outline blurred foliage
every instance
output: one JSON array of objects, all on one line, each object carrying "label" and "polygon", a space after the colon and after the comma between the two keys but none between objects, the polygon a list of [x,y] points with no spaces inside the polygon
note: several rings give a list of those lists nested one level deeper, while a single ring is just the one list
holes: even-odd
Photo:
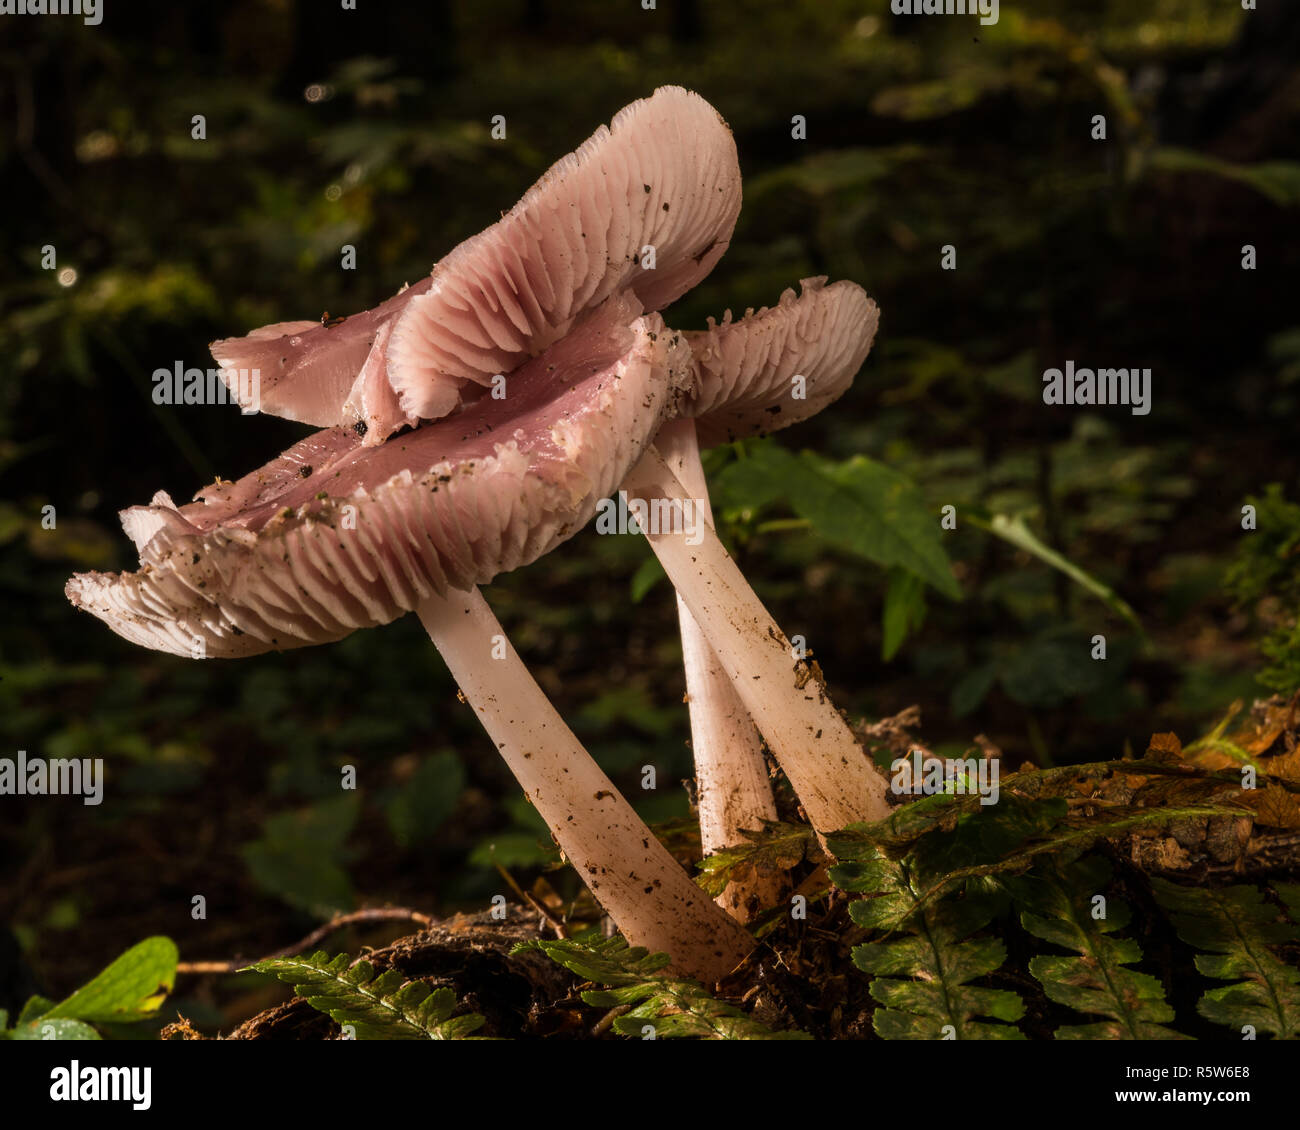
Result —
[{"label": "blurred foliage", "polygon": [[1241,608],[1256,612],[1266,631],[1259,647],[1270,662],[1260,673],[1260,682],[1271,689],[1288,694],[1300,688],[1300,571],[1296,568],[1300,544],[1300,505],[1287,500],[1280,484],[1272,482],[1261,497],[1249,497],[1243,509],[1242,526],[1246,531],[1225,577],[1225,586]]},{"label": "blurred foliage", "polygon": [[[138,0],[91,29],[74,20],[15,21],[0,49],[0,168],[17,206],[4,212],[0,279],[0,729],[11,751],[106,758],[112,802],[91,810],[62,797],[0,823],[9,882],[0,909],[37,980],[65,989],[93,975],[105,942],[164,932],[204,956],[273,951],[327,908],[391,898],[439,908],[481,905],[504,884],[497,869],[548,866],[556,853],[413,619],[326,647],[229,663],[195,663],[137,650],[69,607],[61,590],[70,571],[133,564],[114,512],[164,489],[183,500],[218,473],[233,479],[297,439],[300,426],[215,406],[155,406],[149,395],[154,369],[209,364],[205,343],[267,322],[369,308],[506,210],[543,170],[629,101],[668,81],[700,90],[733,125],[746,181],[741,223],[719,268],[668,315],[677,327],[774,301],[800,278],[820,273],[861,282],[882,307],[882,332],[853,390],[828,412],[773,441],[707,453],[722,536],[786,632],[807,638],[843,708],[878,717],[919,702],[936,749],[981,729],[1009,755],[1060,763],[1117,755],[1135,735],[1196,726],[1251,690],[1267,609],[1293,625],[1294,571],[1262,564],[1284,535],[1239,529],[1240,504],[1271,482],[1295,482],[1298,454],[1279,424],[1300,409],[1300,330],[1287,282],[1300,269],[1296,13],[1286,6],[1251,14],[1217,0],[1042,0],[986,28],[957,18],[893,18],[887,0],[660,2],[656,11],[589,0],[441,0],[347,12],[298,0],[243,0],[214,7]],[[686,817],[690,758],[673,600],[644,544],[588,531],[487,594],[517,646],[573,728],[649,819]],[[1040,373],[1066,359],[1153,367],[1153,413],[1043,407]],[[1270,685],[1300,685],[1293,629],[1265,645]],[[359,787],[338,799],[343,766],[356,766]],[[189,917],[194,893],[208,897],[209,921]],[[338,269],[343,244],[357,247],[357,269]],[[1244,244],[1258,248],[1258,270],[1240,270]],[[808,140],[791,139],[792,115],[807,117]],[[657,791],[638,785],[645,765],[656,767]],[[206,116],[206,141],[191,138],[193,115]],[[1095,635],[1106,636],[1107,660],[1090,658]]]}]

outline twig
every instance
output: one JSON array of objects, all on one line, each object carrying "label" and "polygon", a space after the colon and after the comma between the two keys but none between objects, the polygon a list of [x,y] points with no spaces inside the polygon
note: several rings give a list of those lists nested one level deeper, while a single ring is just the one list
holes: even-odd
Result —
[{"label": "twig", "polygon": [[[427,928],[432,926],[435,920],[429,916],[409,908],[369,908],[339,916],[322,925],[300,941],[258,960],[271,960],[301,953],[344,926],[359,922],[370,922],[390,920],[413,920]],[[228,961],[180,962],[177,966],[177,974],[197,974],[230,973],[255,962],[238,959]]]},{"label": "twig", "polygon": [[628,1012],[632,1007],[629,1003],[615,1007],[605,1014],[593,1028],[591,1033],[593,1037],[598,1037],[608,1030],[616,1018]]},{"label": "twig", "polygon": [[557,938],[564,939],[568,936],[563,922],[555,918],[534,896],[523,890],[510,873],[501,864],[494,862],[495,868],[516,894],[533,908],[556,933]]}]

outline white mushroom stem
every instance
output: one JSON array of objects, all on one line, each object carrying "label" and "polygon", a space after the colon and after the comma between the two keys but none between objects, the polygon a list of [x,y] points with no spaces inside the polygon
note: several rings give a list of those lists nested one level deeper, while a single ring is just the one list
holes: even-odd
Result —
[{"label": "white mushroom stem", "polygon": [[452,590],[444,597],[433,596],[421,603],[416,612],[471,706],[525,792],[552,831],[561,849],[629,943],[672,955],[674,967],[706,981],[716,981],[734,969],[754,946],[750,935],[711,901],[650,831],[571,732],[508,641],[501,626],[479,591]]},{"label": "white mushroom stem", "polygon": [[[705,855],[749,842],[741,830],[758,830],[778,815],[758,730],[681,594],[677,598],[695,769],[702,847]],[[685,417],[663,426],[655,442],[669,467],[700,506],[695,518],[714,525],[694,421]],[[744,880],[732,880],[716,901],[743,923],[774,904],[784,882],[780,875],[755,874]]]},{"label": "white mushroom stem", "polygon": [[[857,821],[881,819],[888,813],[885,778],[876,771],[806,661],[799,658],[708,524],[698,522],[690,534],[680,528],[655,529],[653,521],[645,534],[675,588],[688,607],[799,798],[814,829],[823,836]],[[695,502],[653,445],[624,480],[629,499],[638,499],[654,513],[656,499],[661,513],[671,507],[683,512]]]}]

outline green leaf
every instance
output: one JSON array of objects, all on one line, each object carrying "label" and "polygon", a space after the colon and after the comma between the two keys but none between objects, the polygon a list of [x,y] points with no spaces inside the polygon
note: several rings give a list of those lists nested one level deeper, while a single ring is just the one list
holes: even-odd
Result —
[{"label": "green leaf", "polygon": [[768,868],[778,871],[789,870],[803,861],[815,843],[813,830],[807,825],[765,821],[763,830],[741,830],[747,842],[719,850],[703,858],[699,864],[701,875],[697,881],[710,896],[721,896],[737,869]]},{"label": "green leaf", "polygon": [[557,851],[553,845],[546,842],[543,835],[521,831],[508,831],[494,834],[481,842],[469,853],[468,862],[475,867],[492,868],[498,865],[504,867],[523,867],[544,865],[553,862],[557,857]]},{"label": "green leaf", "polygon": [[1280,207],[1292,207],[1300,205],[1300,163],[1285,161],[1262,162],[1253,164],[1237,164],[1194,151],[1171,147],[1156,149],[1150,156],[1150,167],[1158,170],[1176,172],[1204,173],[1245,184]]},{"label": "green leaf", "polygon": [[539,939],[519,944],[512,953],[537,948],[581,978],[607,987],[580,993],[583,1002],[603,1008],[632,1007],[613,1021],[613,1029],[620,1034],[644,1039],[646,1025],[652,1026],[654,1037],[736,1040],[791,1040],[811,1038],[799,1031],[774,1032],[733,1005],[710,997],[699,982],[660,974],[672,962],[668,954],[652,953],[642,947],[629,947],[623,939],[594,937],[553,940]]},{"label": "green leaf", "polygon": [[1003,689],[1010,698],[1027,706],[1052,708],[1077,697],[1085,697],[1100,691],[1109,675],[1108,664],[1091,659],[1089,639],[1072,633],[1063,636],[1054,628],[1030,640],[1001,665],[999,672]]},{"label": "green leaf", "polygon": [[465,784],[465,771],[458,757],[453,752],[442,752],[423,759],[416,771],[389,800],[386,813],[391,831],[399,844],[407,846],[424,842],[442,825],[455,809]]},{"label": "green leaf", "polygon": [[901,569],[892,569],[890,573],[884,600],[882,622],[882,658],[886,661],[892,659],[908,635],[922,627],[926,612],[924,581],[917,575]]},{"label": "green leaf", "polygon": [[963,717],[975,710],[987,696],[997,678],[998,672],[996,664],[985,663],[968,670],[952,689],[950,700],[950,706],[955,717]]},{"label": "green leaf", "polygon": [[643,599],[666,575],[656,555],[652,554],[644,559],[634,573],[630,583],[630,596],[633,604],[639,604]]},{"label": "green leaf", "polygon": [[[831,880],[842,889],[866,892],[886,888],[869,886],[857,870],[879,866],[874,857],[877,849],[891,857],[906,853],[918,906],[940,899],[956,887],[995,876],[1025,871],[1044,855],[1080,852],[1101,839],[1121,837],[1141,829],[1158,830],[1179,819],[1241,815],[1238,779],[1229,774],[1181,769],[1164,779],[1171,767],[1148,761],[1121,761],[1021,772],[1003,780],[998,804],[984,807],[978,794],[926,796],[900,806],[880,821],[852,826],[832,835],[828,846],[841,863],[831,871]],[[1145,786],[1149,795],[1141,805],[1109,807],[1100,815],[1071,814],[1066,800],[1086,784],[1118,773],[1148,774],[1156,779]],[[1158,804],[1160,780],[1176,781],[1182,797],[1206,796],[1205,803]],[[895,928],[914,908],[901,901],[893,920],[874,923],[881,928]],[[884,898],[873,900],[872,906],[889,906]]]},{"label": "green leaf", "polygon": [[1135,612],[1115,591],[1045,544],[1028,528],[1022,516],[995,514],[989,520],[968,515],[968,519],[975,525],[990,532],[1011,544],[1029,553],[1063,574],[1101,600],[1140,633],[1144,630]]},{"label": "green leaf", "polygon": [[48,1040],[67,1041],[97,1041],[102,1038],[90,1025],[76,1019],[42,1017],[25,1025],[0,1033],[0,1038],[24,1041]]},{"label": "green leaf", "polygon": [[21,1012],[16,1021],[16,1025],[22,1025],[43,1016],[54,1007],[55,1002],[42,996],[34,995],[25,1003]]},{"label": "green leaf", "polygon": [[277,814],[265,820],[263,837],[244,846],[242,854],[253,878],[259,886],[289,903],[324,919],[353,908],[355,899],[350,880],[342,865],[345,843],[357,817],[360,800],[354,791],[349,792],[298,811]]},{"label": "green leaf", "polygon": [[747,447],[748,456],[729,465],[719,478],[719,487],[728,504],[757,508],[782,498],[828,542],[885,567],[899,567],[917,575],[945,595],[959,600],[961,592],[942,545],[940,527],[914,483],[900,472],[860,455],[837,464],[808,451],[797,455],[773,443],[765,442]]},{"label": "green leaf", "polygon": [[513,952],[529,949],[539,949],[557,963],[586,980],[610,987],[636,986],[647,982],[671,963],[671,957],[664,953],[652,953],[644,947],[630,947],[622,938],[584,940],[575,938],[552,942],[544,939],[521,943]]},{"label": "green leaf", "polygon": [[1174,1011],[1165,1001],[1163,986],[1156,978],[1127,968],[1143,958],[1138,942],[1110,937],[1127,926],[1131,917],[1126,903],[1114,898],[1105,902],[1105,919],[1093,918],[1093,899],[1108,885],[1112,872],[1104,857],[1092,857],[1063,867],[1057,860],[1046,861],[1026,877],[1005,881],[1023,910],[1020,923],[1032,935],[1080,955],[1076,957],[1036,956],[1029,961],[1029,972],[1042,984],[1048,999],[1080,1012],[1107,1018],[1103,1021],[1057,1028],[1055,1039],[1126,1039],[1135,1040],[1185,1038],[1163,1025],[1174,1018]]},{"label": "green leaf", "polygon": [[801,191],[817,196],[848,192],[858,194],[894,174],[901,166],[924,159],[928,151],[922,147],[911,143],[891,147],[845,148],[811,154],[796,163],[780,165],[771,171],[757,174],[746,182],[746,200],[761,200],[765,195],[774,194],[785,200],[793,192]]},{"label": "green leaf", "polygon": [[[1261,495],[1252,495],[1245,500],[1256,509],[1256,529],[1247,537],[1236,539],[1234,559],[1224,574],[1223,583],[1239,609],[1252,613],[1258,601],[1267,597],[1284,609],[1295,609],[1300,597],[1300,571],[1295,570],[1295,556],[1300,545],[1300,504],[1288,500],[1280,483],[1270,483]],[[1266,618],[1271,624],[1258,647],[1269,662],[1257,676],[1260,683],[1288,697],[1300,684],[1300,623],[1293,614]]]},{"label": "green leaf", "polygon": [[1269,947],[1300,941],[1300,929],[1286,922],[1256,887],[1243,885],[1220,888],[1187,888],[1160,878],[1151,879],[1158,903],[1169,915],[1180,938],[1198,951],[1196,969],[1209,978],[1234,982],[1229,985],[1207,991],[1198,1002],[1198,1012],[1207,1019],[1240,1030],[1247,1025],[1286,1040],[1300,1038],[1300,970],[1283,963]]},{"label": "green leaf", "polygon": [[170,938],[156,936],[144,940],[126,951],[87,984],[40,1016],[40,1020],[63,1018],[94,1022],[125,1023],[147,1018],[155,1014],[163,1000],[173,988],[179,952]]},{"label": "green leaf", "polygon": [[410,981],[393,968],[376,976],[371,962],[340,954],[331,959],[323,950],[308,957],[273,958],[249,966],[244,969],[268,973],[293,986],[294,993],[318,1011],[326,1014],[340,1024],[353,1026],[356,1040],[464,1039],[484,1024],[485,1018],[475,1013],[451,1017],[457,1003],[454,991],[446,987],[435,990],[422,981]]},{"label": "green leaf", "polygon": [[1019,1040],[1025,1037],[1012,1023],[1024,1015],[1024,1004],[1017,993],[969,984],[999,969],[1006,959],[1005,945],[997,938],[969,938],[991,920],[995,908],[991,900],[968,889],[964,896],[927,903],[923,897],[927,885],[907,862],[889,859],[873,845],[857,850],[855,858],[832,869],[832,879],[846,892],[873,895],[851,902],[850,915],[858,925],[874,930],[906,930],[909,936],[858,945],[851,951],[855,966],[873,976],[869,991],[884,1007],[873,1013],[873,1028],[885,1040],[977,1039]]},{"label": "green leaf", "polygon": [[[1029,798],[1003,788],[997,805],[985,806],[979,794],[934,794],[900,805],[880,821],[855,825],[832,836],[829,846],[841,863],[830,875],[837,885],[855,881],[850,869],[861,860],[874,860],[874,847],[893,857],[908,848],[910,858],[926,873],[924,898],[975,873],[995,873],[1003,867],[1027,867],[1034,853],[1054,850],[1052,835],[1069,836],[1071,829],[1058,826],[1068,814],[1068,803],[1061,797]],[[1017,775],[1016,789],[1033,787],[1033,774]]]}]

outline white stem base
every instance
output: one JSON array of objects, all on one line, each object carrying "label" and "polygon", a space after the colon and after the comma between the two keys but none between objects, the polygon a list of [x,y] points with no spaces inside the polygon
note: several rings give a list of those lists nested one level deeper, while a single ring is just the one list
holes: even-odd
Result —
[{"label": "white stem base", "polygon": [[[777,818],[777,809],[758,731],[681,594],[676,595],[690,717],[703,854],[748,843],[741,829],[757,830]],[[689,494],[700,502],[699,517],[712,526],[713,520],[693,419],[683,418],[662,427],[655,445]],[[773,907],[785,884],[781,874],[756,874],[744,881],[734,879],[716,901],[741,922],[751,921],[759,911]]]},{"label": "white stem base", "polygon": [[[845,722],[805,662],[795,658],[794,650],[706,522],[697,523],[698,545],[689,545],[685,531],[650,531],[647,536],[674,587],[690,609],[739,696],[790,781],[814,829],[823,835],[860,821],[880,819],[888,814],[885,779],[872,765]],[[645,500],[666,499],[682,508],[690,496],[655,448],[651,447],[623,483],[630,497]]]},{"label": "white stem base", "polygon": [[431,597],[416,612],[480,721],[573,866],[630,944],[672,954],[674,967],[708,982],[720,979],[737,966],[754,946],[749,934],[711,902],[635,813],[565,724],[507,640],[502,627],[477,589],[467,592],[450,589],[446,597]]}]

